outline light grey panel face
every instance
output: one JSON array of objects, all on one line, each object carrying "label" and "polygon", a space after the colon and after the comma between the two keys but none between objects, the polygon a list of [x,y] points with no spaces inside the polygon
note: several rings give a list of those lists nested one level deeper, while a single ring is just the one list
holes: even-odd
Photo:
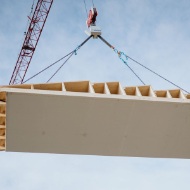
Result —
[{"label": "light grey panel face", "polygon": [[102,97],[81,97],[61,95],[55,95],[15,93],[8,93],[7,104],[7,116],[6,151],[23,152],[56,153],[71,154],[101,155],[110,156],[124,156],[147,157],[182,158],[190,158],[190,103],[149,101],[122,99]]}]

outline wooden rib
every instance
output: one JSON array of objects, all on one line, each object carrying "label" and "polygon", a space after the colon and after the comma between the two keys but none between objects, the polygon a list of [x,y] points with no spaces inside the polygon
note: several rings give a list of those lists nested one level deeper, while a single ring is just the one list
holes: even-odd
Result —
[{"label": "wooden rib", "polygon": [[180,90],[180,96],[179,97],[183,99],[187,99],[184,93]]},{"label": "wooden rib", "polygon": [[58,91],[62,91],[62,83],[46,83],[44,84],[35,84],[33,85],[34,89],[41,90],[47,90]]},{"label": "wooden rib", "polygon": [[156,97],[157,97],[157,96],[153,90],[151,86],[150,87],[149,92],[149,96]]},{"label": "wooden rib", "polygon": [[5,118],[6,118],[3,113],[3,116],[0,116],[0,125],[5,125]]},{"label": "wooden rib", "polygon": [[33,83],[31,86],[32,91],[34,88]]},{"label": "wooden rib", "polygon": [[122,95],[126,95],[125,91],[120,83],[119,82],[118,93],[118,94]]},{"label": "wooden rib", "polygon": [[77,82],[64,82],[65,87],[66,91],[73,92],[88,92],[89,90],[89,81],[81,81]]},{"label": "wooden rib", "polygon": [[111,94],[109,89],[106,83],[104,83],[104,94]]},{"label": "wooden rib", "polygon": [[190,94],[187,94],[186,97],[188,99],[190,99]]},{"label": "wooden rib", "polygon": [[62,83],[62,91],[64,91],[65,93],[66,89],[64,83],[62,81],[61,85]]},{"label": "wooden rib", "polygon": [[89,83],[88,92],[91,93],[95,93],[93,86],[90,81]]}]

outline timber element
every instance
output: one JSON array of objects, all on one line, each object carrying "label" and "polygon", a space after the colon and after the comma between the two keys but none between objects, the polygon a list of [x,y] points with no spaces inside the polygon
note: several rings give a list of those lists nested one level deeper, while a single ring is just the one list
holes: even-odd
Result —
[{"label": "timber element", "polygon": [[0,150],[19,152],[51,153],[96,155],[111,156],[159,157],[162,158],[186,158],[190,159],[190,153],[189,149],[190,141],[190,94],[184,94],[180,89],[170,90],[160,90],[154,91],[151,86],[138,86],[124,87],[118,82],[106,82],[92,83],[88,81],[79,81],[77,82],[68,82],[37,84],[27,84],[7,86],[0,86]]},{"label": "timber element", "polygon": [[3,150],[5,150],[5,142],[6,136],[5,138],[6,132],[6,101],[5,103],[6,96],[5,92],[0,92],[0,151]]},{"label": "timber element", "polygon": [[[0,86],[0,89],[3,91],[3,88],[16,88],[20,89],[37,90],[57,91],[70,92],[79,92],[103,94],[107,94],[111,95],[114,94],[131,96],[146,97],[165,98],[190,99],[190,94],[184,94],[180,89],[168,90],[160,90],[154,91],[151,86],[148,85],[144,86],[138,86],[122,87],[122,85],[118,82],[112,82],[96,83],[92,83],[88,81],[78,81],[76,82],[66,82],[54,83],[32,84],[11,85],[7,86]],[[5,101],[6,97],[6,93],[1,91],[0,98],[1,100]]]}]

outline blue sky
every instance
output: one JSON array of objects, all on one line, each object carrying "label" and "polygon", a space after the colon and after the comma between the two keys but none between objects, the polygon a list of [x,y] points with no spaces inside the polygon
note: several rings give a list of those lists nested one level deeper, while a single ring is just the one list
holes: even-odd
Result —
[{"label": "blue sky", "polygon": [[[54,189],[58,190],[67,189],[97,189],[101,190],[110,189],[140,189],[144,190],[155,189],[170,189],[174,190],[181,189],[189,189],[190,169],[190,161],[182,159],[162,159],[89,156],[13,153],[0,152],[0,186],[2,190],[19,189]],[[97,24],[102,28],[102,36],[117,48],[185,89],[190,92],[190,77],[189,73],[190,67],[190,19],[189,15],[190,7],[190,0],[167,0],[163,1],[157,0],[106,0],[102,1],[98,0],[93,0],[98,10]],[[84,31],[86,27],[85,23],[86,17],[83,0],[78,1],[64,0],[54,0],[54,2],[31,64],[26,76],[26,79],[74,49],[87,37]],[[123,86],[142,85],[138,80],[118,58],[115,53],[99,40],[91,40],[78,51],[77,55],[73,57],[51,81],[54,82],[80,80],[89,80],[93,82],[106,81],[120,81]],[[1,0],[0,15],[0,85],[4,85],[8,84],[20,50],[23,40],[27,22],[27,18],[32,4],[32,0]],[[132,62],[128,60],[128,63],[140,76],[146,84],[152,85],[153,89],[174,89],[176,88],[160,79]],[[46,72],[30,81],[30,83],[37,83],[46,82],[53,73],[60,65],[61,63]],[[86,0],[87,6],[90,9],[91,1]]]}]

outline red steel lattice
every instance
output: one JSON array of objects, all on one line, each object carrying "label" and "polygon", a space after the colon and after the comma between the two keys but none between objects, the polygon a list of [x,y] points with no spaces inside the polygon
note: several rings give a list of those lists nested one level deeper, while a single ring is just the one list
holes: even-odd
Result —
[{"label": "red steel lattice", "polygon": [[34,13],[31,19],[30,17],[30,23],[25,37],[24,42],[22,47],[13,72],[11,79],[9,83],[10,85],[15,84],[22,84],[28,68],[33,56],[35,50],[37,45],[44,26],[48,15],[52,5],[53,1],[54,0],[38,0]]}]

